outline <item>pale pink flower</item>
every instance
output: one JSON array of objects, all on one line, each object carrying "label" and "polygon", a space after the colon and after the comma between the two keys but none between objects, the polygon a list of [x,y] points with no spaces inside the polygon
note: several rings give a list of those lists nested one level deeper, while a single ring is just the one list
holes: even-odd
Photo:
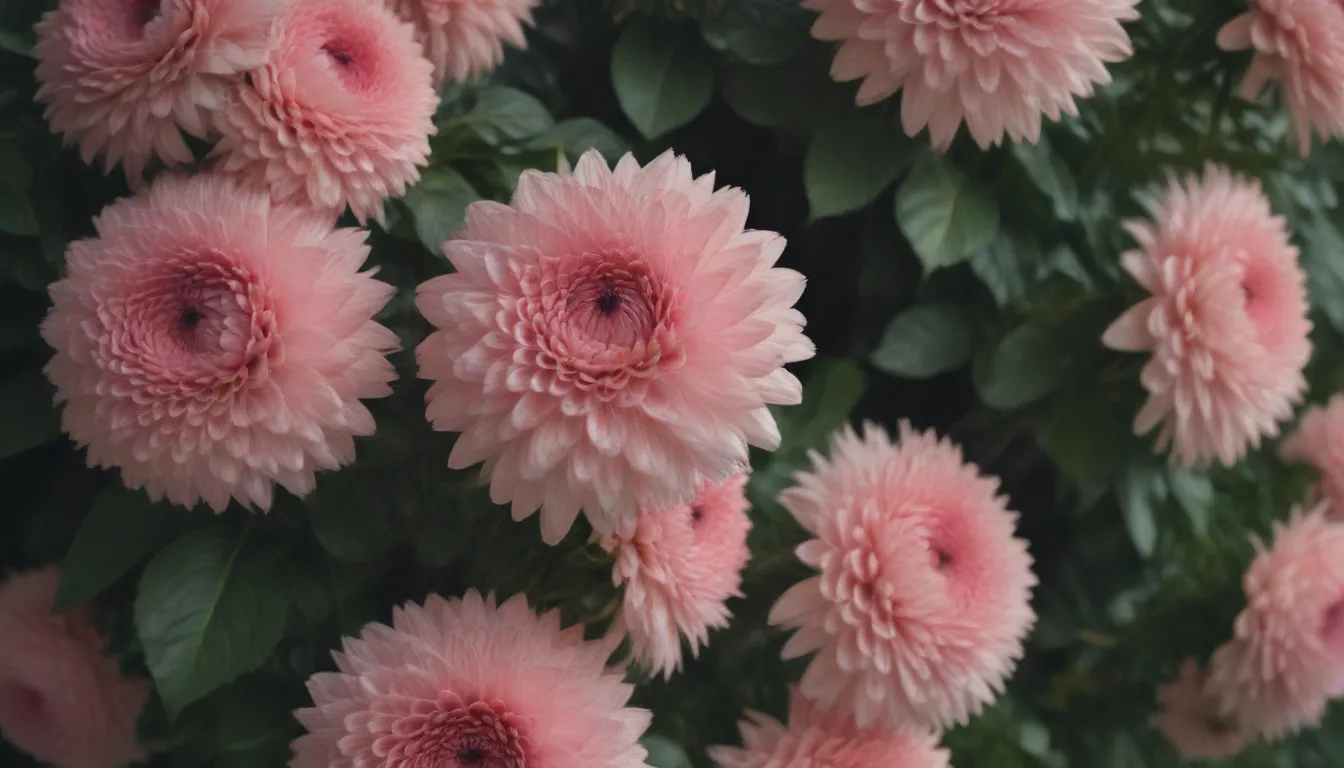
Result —
[{"label": "pale pink flower", "polygon": [[1302,157],[1309,155],[1313,131],[1323,139],[1344,134],[1344,6],[1337,0],[1252,0],[1250,10],[1234,19],[1221,29],[1216,40],[1224,50],[1252,50],[1256,53],[1242,84],[1242,97],[1250,100],[1258,98],[1270,82],[1278,85],[1293,117]]},{"label": "pale pink flower", "polygon": [[93,627],[91,609],[86,606],[59,614],[52,614],[60,579],[59,570],[50,566],[34,571],[12,574],[0,586],[0,735],[24,752],[55,768],[122,768],[147,757],[135,740],[136,721],[150,693],[147,681],[122,675],[118,659],[105,651],[105,641]]},{"label": "pale pink flower", "polygon": [[841,42],[830,73],[837,81],[863,80],[856,99],[859,106],[871,105],[901,91],[901,120],[907,135],[914,136],[927,125],[934,148],[947,149],[963,121],[981,149],[1001,143],[1005,133],[1015,141],[1038,141],[1042,115],[1058,121],[1062,114],[1077,115],[1075,97],[1091,97],[1095,84],[1111,82],[1105,65],[1126,59],[1133,49],[1121,22],[1138,19],[1134,0],[837,0],[804,0],[803,6],[821,14],[811,30],[816,39]]},{"label": "pale pink flower", "polygon": [[232,81],[263,62],[273,42],[273,24],[288,0],[61,0],[57,9],[47,13],[36,27],[38,38],[34,51],[39,60],[34,74],[41,85],[35,98],[46,105],[46,116],[53,130],[78,145],[86,164],[101,155],[105,172],[120,162],[129,180],[138,183],[149,160],[157,156],[166,166],[192,161],[192,154],[180,132],[204,139],[210,132],[210,113],[224,105]]},{"label": "pale pink flower", "polygon": [[1319,471],[1322,481],[1312,490],[1310,502],[1328,498],[1330,503],[1328,515],[1333,520],[1344,521],[1344,395],[1335,395],[1324,408],[1316,406],[1307,409],[1300,422],[1297,431],[1280,445],[1280,456],[1285,461],[1307,463]]},{"label": "pale pink flower", "polygon": [[858,728],[848,719],[819,709],[795,689],[790,690],[789,722],[787,726],[761,713],[747,712],[748,719],[739,724],[744,747],[711,746],[708,753],[718,768],[949,768],[949,753],[938,746],[938,738],[934,733],[909,727],[887,728]]},{"label": "pale pink flower", "polygon": [[964,463],[959,448],[931,432],[919,433],[902,421],[899,444],[893,444],[884,429],[868,424],[862,439],[848,426],[834,437],[831,460],[814,454],[814,470],[797,476],[798,484],[780,494],[780,501],[815,538],[798,547],[798,558],[821,573],[790,588],[771,609],[770,622],[797,629],[782,651],[786,659],[816,652],[801,681],[801,692],[826,709],[851,714],[860,727],[911,722],[938,729],[964,721],[994,699],[1023,653],[1023,640],[1036,619],[1028,601],[1036,581],[1025,542],[1014,537],[1015,514],[1007,510],[996,479],[982,476],[973,464]]},{"label": "pale pink flower", "polygon": [[613,583],[624,588],[620,625],[631,635],[634,657],[652,671],[667,678],[682,665],[681,637],[688,639],[693,657],[708,640],[709,629],[726,627],[732,614],[726,607],[727,599],[740,596],[741,572],[748,559],[747,535],[751,526],[744,489],[747,475],[737,474],[720,484],[703,484],[692,501],[668,509],[641,511],[633,533],[607,537],[602,544],[617,557],[613,567]]},{"label": "pale pink flower", "polygon": [[414,25],[427,57],[434,64],[436,81],[464,81],[491,70],[503,60],[505,42],[519,49],[527,48],[523,26],[533,24],[532,13],[541,0],[386,0],[402,18]]},{"label": "pale pink flower", "polygon": [[1290,522],[1276,525],[1273,549],[1261,550],[1242,580],[1248,604],[1236,619],[1234,638],[1215,652],[1210,663],[1208,689],[1219,705],[1219,712],[1256,734],[1272,740],[1320,722],[1327,700],[1344,693],[1344,524],[1327,521],[1323,504],[1306,514],[1295,508]]},{"label": "pale pink flower", "polygon": [[1153,723],[1165,736],[1182,758],[1189,760],[1220,758],[1238,753],[1252,741],[1251,735],[1219,714],[1217,702],[1206,692],[1206,677],[1196,659],[1190,658],[1183,663],[1177,679],[1158,688],[1157,695],[1160,711],[1153,718]]},{"label": "pale pink flower", "polygon": [[1123,266],[1151,296],[1126,311],[1104,332],[1102,343],[1116,350],[1152,352],[1140,380],[1150,395],[1134,421],[1135,434],[1144,434],[1161,424],[1156,450],[1171,448],[1170,462],[1187,467],[1216,458],[1230,467],[1264,436],[1278,435],[1278,423],[1288,418],[1307,388],[1303,370],[1311,355],[1305,278],[1282,218],[1274,215],[1257,181],[1237,178],[1224,168],[1211,166],[1200,176],[1170,180],[1163,199],[1149,203],[1155,222],[1128,220],[1124,226],[1141,248],[1121,255]]},{"label": "pale pink flower", "polygon": [[585,641],[583,624],[561,629],[558,610],[537,617],[520,594],[498,606],[471,590],[460,600],[430,595],[423,606],[411,602],[393,611],[392,626],[369,623],[358,639],[344,639],[343,652],[333,653],[339,671],[314,674],[307,684],[315,706],[295,712],[308,733],[294,741],[292,768],[465,768],[476,766],[495,768],[644,768],[645,751],[638,743],[650,720],[649,712],[625,706],[634,691],[617,668],[606,666],[612,647],[607,641]]},{"label": "pale pink flower", "polygon": [[274,205],[262,192],[240,188],[227,178],[162,176],[146,194],[113,202],[94,221],[98,237],[72,242],[67,253],[67,277],[49,288],[54,305],[41,330],[56,353],[45,370],[65,404],[62,426],[79,445],[87,445],[90,466],[120,467],[126,485],[189,507],[200,499],[221,512],[232,498],[268,509],[276,482],[299,496],[313,489],[315,471],[348,464],[355,458],[354,436],[374,433],[373,417],[359,400],[387,395],[395,372],[383,355],[399,346],[396,335],[371,319],[391,297],[393,288],[359,271],[369,252],[363,230],[335,229],[323,215],[301,207]]},{"label": "pale pink flower", "polygon": [[436,132],[432,118],[439,102],[432,84],[432,65],[422,56],[411,26],[400,21],[390,9],[373,0],[296,0],[279,22],[277,46],[269,59],[235,90],[229,107],[218,114],[217,125],[223,137],[215,150],[221,171],[238,174],[269,190],[276,200],[306,205],[339,214],[348,206],[361,222],[371,218],[382,221],[384,198],[401,196],[419,177],[419,167],[428,163],[430,136]]},{"label": "pale pink flower", "polygon": [[436,429],[461,431],[448,463],[458,469],[482,461],[495,503],[511,502],[515,520],[542,509],[542,535],[551,544],[563,538],[581,509],[600,535],[629,531],[641,509],[669,508],[691,498],[702,481],[721,482],[747,464],[747,445],[775,449],[781,437],[767,404],[796,404],[802,387],[782,365],[811,357],[814,349],[803,333],[804,318],[792,307],[805,286],[802,274],[773,266],[785,246],[778,234],[744,229],[749,199],[737,188],[714,189],[713,174],[693,178],[689,161],[668,151],[644,168],[629,154],[612,171],[596,150],[582,156],[572,176],[528,171],[520,177],[512,205],[478,201],[467,210],[465,231],[443,247],[456,272],[421,284],[416,305],[437,330],[416,349],[422,378],[432,379],[427,412]]}]

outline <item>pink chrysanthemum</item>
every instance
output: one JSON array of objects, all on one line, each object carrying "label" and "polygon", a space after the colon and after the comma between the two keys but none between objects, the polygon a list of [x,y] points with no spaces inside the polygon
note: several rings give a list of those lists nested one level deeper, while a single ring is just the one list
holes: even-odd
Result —
[{"label": "pink chrysanthemum", "polygon": [[1252,50],[1256,53],[1242,84],[1242,97],[1251,100],[1256,99],[1271,81],[1279,85],[1292,115],[1303,157],[1309,155],[1313,131],[1324,140],[1334,135],[1344,135],[1344,6],[1337,0],[1252,0],[1250,10],[1228,23],[1218,34],[1217,43],[1225,50]]},{"label": "pink chrysanthemum", "polygon": [[354,436],[374,433],[374,419],[359,399],[388,395],[395,372],[383,355],[397,348],[397,336],[371,319],[391,297],[394,289],[359,271],[369,252],[363,230],[335,229],[323,215],[305,208],[273,205],[263,192],[242,189],[225,177],[161,177],[145,195],[113,202],[95,221],[98,237],[72,243],[67,254],[67,277],[50,287],[53,307],[41,331],[56,353],[45,370],[66,404],[62,426],[79,445],[87,445],[89,465],[120,468],[127,487],[145,487],[150,496],[192,506],[199,498],[221,512],[232,498],[268,509],[275,481],[300,496],[313,488],[315,470],[336,468],[354,460]]},{"label": "pink chrysanthemum", "polygon": [[386,0],[402,18],[414,25],[427,57],[434,64],[436,81],[463,81],[493,69],[504,58],[504,42],[520,49],[527,48],[523,26],[533,24],[532,13],[541,0]]},{"label": "pink chrysanthemum", "polygon": [[12,575],[0,585],[0,734],[13,745],[54,768],[122,768],[147,757],[135,740],[136,721],[149,695],[148,681],[122,676],[117,658],[105,652],[104,640],[93,627],[88,607],[52,615],[60,577],[57,568],[49,568]]},{"label": "pink chrysanthemum", "polygon": [[215,151],[222,171],[239,174],[269,190],[276,200],[308,205],[338,214],[348,206],[360,221],[382,219],[384,198],[400,196],[419,178],[419,168],[428,162],[430,136],[436,132],[432,118],[438,102],[432,83],[432,66],[421,54],[412,29],[381,3],[364,0],[296,0],[279,22],[277,45],[269,60],[236,89],[228,109],[222,110],[216,123],[223,137]]},{"label": "pink chrysanthemum", "polygon": [[1246,747],[1253,738],[1249,734],[1219,714],[1217,702],[1206,692],[1206,678],[1197,660],[1192,658],[1185,661],[1176,680],[1158,688],[1157,698],[1161,711],[1153,717],[1153,723],[1165,736],[1182,758],[1189,760],[1220,758],[1238,753]]},{"label": "pink chrysanthemum", "polygon": [[927,125],[935,149],[949,147],[963,119],[976,143],[983,148],[1001,143],[1005,133],[1014,140],[1038,141],[1042,114],[1058,121],[1062,113],[1077,114],[1074,98],[1091,96],[1095,84],[1111,81],[1105,64],[1121,61],[1133,53],[1129,37],[1120,23],[1138,18],[1134,0],[829,0],[804,0],[803,6],[821,13],[811,32],[817,39],[842,42],[830,72],[837,81],[863,79],[856,102],[865,107],[902,90],[901,115],[904,131],[912,137]]},{"label": "pink chrysanthemum", "polygon": [[644,768],[645,751],[638,743],[650,720],[648,711],[626,707],[634,686],[623,682],[621,671],[605,666],[612,648],[608,642],[585,641],[582,624],[561,630],[558,611],[537,617],[520,594],[499,606],[473,591],[460,600],[431,595],[423,606],[411,603],[394,610],[392,626],[370,623],[358,639],[345,639],[342,653],[333,653],[339,672],[314,674],[307,685],[316,706],[295,713],[308,732],[294,742],[293,768],[467,768],[474,765],[493,768]]},{"label": "pink chrysanthemum", "polygon": [[704,484],[691,502],[663,510],[641,512],[635,530],[629,536],[613,535],[602,542],[617,557],[612,571],[615,585],[625,585],[621,623],[631,637],[634,656],[653,672],[667,678],[682,665],[681,637],[688,639],[693,656],[708,640],[709,629],[727,627],[731,614],[725,604],[730,597],[740,597],[741,572],[749,557],[746,538],[751,525],[744,490],[747,475],[737,474],[721,484]]},{"label": "pink chrysanthemum", "polygon": [[101,155],[106,172],[120,161],[130,181],[138,183],[148,162],[156,156],[167,165],[189,162],[193,157],[180,131],[204,139],[209,135],[210,113],[224,105],[232,81],[263,62],[273,41],[272,29],[287,0],[61,0],[58,9],[48,12],[37,26],[38,40],[34,50],[39,60],[35,74],[41,86],[36,99],[47,104],[46,115],[54,131],[79,144],[85,163]]},{"label": "pink chrysanthemum", "polygon": [[780,501],[815,538],[798,547],[798,558],[821,573],[790,588],[771,609],[770,622],[798,629],[783,649],[785,659],[816,652],[801,681],[801,692],[824,708],[852,714],[858,726],[914,722],[938,729],[964,721],[995,697],[1024,651],[1022,641],[1036,619],[1028,601],[1036,581],[1025,543],[1013,536],[1016,517],[997,494],[997,480],[981,476],[975,466],[964,463],[959,448],[929,432],[921,434],[902,421],[898,445],[879,427],[867,424],[861,440],[849,426],[835,436],[831,461],[814,454],[814,471],[797,475],[798,484],[780,494]]},{"label": "pink chrysanthemum", "polygon": [[1150,396],[1133,423],[1137,435],[1161,425],[1157,450],[1171,446],[1171,463],[1187,467],[1215,458],[1228,466],[1237,462],[1249,446],[1258,446],[1262,436],[1273,436],[1306,390],[1303,370],[1311,355],[1305,278],[1282,218],[1273,215],[1257,181],[1238,179],[1224,168],[1209,166],[1203,176],[1170,181],[1163,199],[1149,205],[1156,222],[1127,221],[1124,226],[1141,247],[1122,256],[1123,266],[1151,296],[1123,313],[1106,331],[1101,342],[1116,350],[1152,352],[1140,378]]},{"label": "pink chrysanthemum", "polygon": [[1281,444],[1280,455],[1284,461],[1308,463],[1320,472],[1322,482],[1312,490],[1312,501],[1329,500],[1329,518],[1344,522],[1344,395],[1335,395],[1325,407],[1313,406],[1304,414],[1295,433]]},{"label": "pink chrysanthemum", "polygon": [[767,404],[795,404],[801,399],[801,385],[782,365],[811,357],[814,349],[803,333],[804,318],[792,307],[805,286],[802,274],[773,266],[785,246],[777,234],[744,229],[748,197],[736,188],[714,189],[713,174],[693,178],[689,162],[668,151],[644,169],[628,154],[612,172],[596,150],[582,156],[572,176],[526,171],[519,180],[512,205],[478,202],[468,208],[464,233],[443,247],[457,271],[420,285],[417,306],[438,329],[417,350],[421,376],[434,381],[428,396],[428,416],[437,429],[461,431],[448,463],[458,469],[484,460],[495,503],[511,502],[516,520],[542,509],[542,536],[552,544],[564,536],[581,509],[602,536],[633,526],[640,508],[669,508],[691,498],[702,481],[721,482],[747,464],[747,444],[773,449],[781,438]]},{"label": "pink chrysanthemum", "polygon": [[1235,621],[1235,638],[1215,652],[1210,663],[1208,690],[1218,700],[1219,712],[1256,734],[1274,739],[1319,722],[1329,698],[1344,693],[1344,525],[1326,520],[1323,505],[1304,515],[1296,508],[1289,523],[1277,525],[1273,549],[1262,551],[1242,578],[1248,604]]},{"label": "pink chrysanthemum", "polygon": [[755,712],[748,712],[748,720],[739,723],[745,747],[711,747],[708,753],[718,768],[886,768],[948,768],[950,759],[948,751],[939,748],[936,734],[907,727],[892,729],[878,728],[860,729],[849,720],[821,711],[795,689],[790,692],[789,722],[787,727],[771,717]]}]

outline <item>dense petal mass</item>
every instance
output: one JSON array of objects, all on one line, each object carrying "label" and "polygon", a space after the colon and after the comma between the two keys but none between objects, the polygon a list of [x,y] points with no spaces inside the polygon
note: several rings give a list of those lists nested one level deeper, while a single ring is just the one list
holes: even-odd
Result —
[{"label": "dense petal mass", "polygon": [[462,81],[490,71],[503,59],[505,42],[521,50],[527,46],[523,26],[532,24],[532,13],[541,0],[387,0],[401,17],[414,25],[427,57],[434,64],[436,81]]},{"label": "dense petal mass", "polygon": [[1031,588],[1036,584],[1025,542],[1013,536],[1016,517],[997,493],[997,480],[981,476],[975,466],[964,463],[959,448],[931,433],[921,433],[902,422],[898,445],[880,428],[869,424],[862,439],[847,427],[835,437],[831,460],[814,455],[814,471],[798,475],[798,484],[782,493],[779,500],[815,538],[797,548],[799,559],[821,572],[789,589],[772,608],[770,622],[797,630],[782,651],[786,659],[816,653],[801,681],[801,692],[824,709],[851,714],[859,726],[913,722],[937,729],[963,722],[995,698],[1024,651],[1023,640],[1036,619],[1030,605]]},{"label": "dense petal mass", "polygon": [[93,627],[91,608],[82,607],[59,614],[52,614],[61,575],[54,566],[35,571],[13,574],[0,584],[0,736],[36,759],[55,768],[124,768],[147,757],[136,741],[136,721],[149,695],[149,681],[122,676],[118,658],[104,650],[105,641]]},{"label": "dense petal mass", "polygon": [[1121,22],[1137,19],[1136,0],[804,0],[803,6],[821,13],[811,32],[817,39],[841,42],[830,73],[839,81],[863,79],[856,99],[861,106],[878,102],[901,90],[902,125],[911,137],[927,126],[935,148],[949,147],[963,120],[976,143],[983,148],[1001,143],[1005,134],[1017,141],[1039,139],[1042,114],[1056,121],[1063,114],[1076,114],[1075,98],[1092,95],[1095,84],[1111,81],[1105,65],[1128,58],[1133,48]]},{"label": "dense petal mass", "polygon": [[616,585],[624,587],[621,623],[631,636],[634,656],[649,669],[668,678],[682,663],[682,637],[689,641],[693,656],[708,640],[709,629],[727,627],[731,615],[725,601],[740,596],[741,572],[749,557],[747,535],[751,525],[744,490],[746,474],[738,474],[721,484],[704,484],[691,502],[663,510],[641,511],[633,534],[608,536],[603,543],[616,557],[612,575]]},{"label": "dense petal mass", "polygon": [[1188,760],[1213,759],[1233,755],[1247,747],[1252,740],[1252,735],[1220,714],[1217,702],[1206,690],[1206,677],[1197,660],[1192,658],[1185,661],[1176,680],[1159,687],[1157,697],[1161,710],[1153,719],[1153,723],[1163,734],[1182,757]]},{"label": "dense petal mass", "polygon": [[1329,516],[1332,520],[1344,522],[1344,395],[1334,395],[1325,407],[1313,406],[1302,416],[1297,431],[1280,445],[1280,455],[1284,460],[1309,464],[1320,473],[1320,482],[1312,491],[1313,501],[1324,498],[1329,500]]},{"label": "dense petal mass", "polygon": [[1135,433],[1143,434],[1160,425],[1157,450],[1171,446],[1171,463],[1187,467],[1214,459],[1231,466],[1264,436],[1275,436],[1307,389],[1303,371],[1311,355],[1306,280],[1283,219],[1273,214],[1258,182],[1238,179],[1225,169],[1211,166],[1202,175],[1171,181],[1163,197],[1149,205],[1155,221],[1129,221],[1125,226],[1141,247],[1122,256],[1123,266],[1151,296],[1128,310],[1107,329],[1101,341],[1115,350],[1151,352],[1140,378],[1150,397],[1135,418]]},{"label": "dense petal mass", "polygon": [[273,43],[274,23],[289,0],[62,0],[56,10],[48,12],[37,26],[37,100],[46,104],[46,115],[54,131],[79,144],[85,163],[101,156],[106,171],[121,162],[130,181],[139,181],[148,162],[156,157],[168,166],[191,161],[192,155],[180,132],[204,139],[210,131],[210,114],[224,105],[233,82],[265,60]]},{"label": "dense petal mass", "polygon": [[1219,713],[1252,733],[1273,739],[1319,723],[1329,699],[1344,694],[1344,524],[1327,521],[1323,505],[1305,514],[1295,509],[1289,523],[1277,525],[1273,548],[1261,552],[1242,579],[1248,605],[1236,619],[1234,638],[1214,653],[1209,667],[1208,689],[1219,705]]},{"label": "dense petal mass", "polygon": [[1231,21],[1218,34],[1218,45],[1227,50],[1254,50],[1251,66],[1242,83],[1242,96],[1247,99],[1256,99],[1270,82],[1278,86],[1291,112],[1303,157],[1309,155],[1313,132],[1325,139],[1344,134],[1344,6],[1337,0],[1252,0],[1250,10]]},{"label": "dense petal mass", "polygon": [[802,274],[773,266],[785,244],[775,233],[744,229],[748,199],[738,188],[714,189],[713,174],[694,178],[688,161],[669,152],[643,167],[629,154],[612,170],[595,150],[583,155],[572,175],[525,172],[510,205],[476,202],[467,211],[465,232],[443,246],[457,272],[421,284],[416,305],[437,330],[416,349],[421,377],[432,380],[426,413],[437,429],[461,432],[448,463],[458,469],[482,461],[496,503],[510,502],[518,520],[541,508],[543,537],[553,544],[565,535],[581,509],[600,535],[630,531],[641,509],[669,508],[691,499],[702,482],[721,482],[747,465],[747,444],[774,449],[780,437],[768,404],[795,404],[801,399],[801,385],[782,365],[813,356],[801,315],[792,307],[805,286]]},{"label": "dense petal mass", "polygon": [[395,372],[383,355],[399,347],[396,336],[372,319],[390,298],[394,289],[359,271],[369,253],[363,230],[334,229],[328,217],[302,207],[274,205],[263,192],[241,188],[226,177],[160,177],[146,194],[112,203],[95,221],[97,237],[72,243],[67,254],[67,277],[50,287],[53,306],[41,330],[56,353],[45,370],[65,403],[62,424],[72,438],[87,449],[89,465],[120,468],[125,485],[189,506],[202,499],[219,512],[233,499],[268,509],[276,482],[299,496],[313,489],[315,471],[336,468],[354,460],[354,436],[374,433],[373,417],[359,400],[387,395]]},{"label": "dense petal mass", "polygon": [[605,665],[613,646],[605,642],[585,641],[583,625],[561,629],[558,611],[535,616],[521,595],[499,605],[473,591],[460,600],[431,595],[423,605],[410,603],[393,611],[392,626],[369,624],[358,639],[345,639],[342,653],[334,653],[338,671],[317,673],[307,683],[315,705],[295,713],[308,732],[293,743],[293,768],[527,768],[645,768],[645,751],[638,743],[650,721],[649,712],[625,706],[634,691],[618,669]]},{"label": "dense petal mass", "polygon": [[369,0],[296,0],[279,22],[276,47],[270,58],[235,89],[228,108],[220,112],[216,121],[222,138],[215,151],[221,171],[239,175],[269,191],[277,201],[307,205],[339,215],[348,206],[359,220],[382,219],[384,198],[401,196],[419,177],[419,167],[427,164],[438,99],[432,84],[432,68],[414,41],[414,30],[383,5]]}]

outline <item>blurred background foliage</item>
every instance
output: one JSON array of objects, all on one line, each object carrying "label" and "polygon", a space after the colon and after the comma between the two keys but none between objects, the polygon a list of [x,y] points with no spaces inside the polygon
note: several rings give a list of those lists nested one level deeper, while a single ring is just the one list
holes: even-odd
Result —
[{"label": "blurred background foliage", "polygon": [[[805,572],[791,553],[803,534],[774,498],[834,429],[845,422],[909,420],[950,434],[986,472],[1001,477],[1037,563],[1039,623],[1018,672],[996,707],[944,737],[958,768],[1159,768],[1179,761],[1149,724],[1156,689],[1188,655],[1205,656],[1229,634],[1254,536],[1266,537],[1313,478],[1279,464],[1269,443],[1233,469],[1173,471],[1129,427],[1143,395],[1136,377],[1142,360],[1102,349],[1100,332],[1138,293],[1117,265],[1128,244],[1119,220],[1142,214],[1141,200],[1167,176],[1216,162],[1261,179],[1278,212],[1287,217],[1310,278],[1316,354],[1309,370],[1312,401],[1322,401],[1344,384],[1344,249],[1338,200],[1344,150],[1331,144],[1300,158],[1280,104],[1243,102],[1234,93],[1249,59],[1217,50],[1214,32],[1241,8],[1223,0],[1144,0],[1130,31],[1137,51],[1078,116],[1048,126],[1040,143],[981,151],[963,134],[946,154],[900,131],[895,101],[862,110],[853,105],[854,87],[829,80],[830,47],[809,38],[811,15],[794,0],[551,0],[540,11],[526,52],[515,52],[487,81],[445,89],[429,169],[403,200],[389,201],[385,226],[372,229],[373,260],[400,292],[380,319],[403,338],[395,396],[372,403],[379,433],[361,440],[355,466],[322,476],[310,498],[283,497],[268,516],[175,509],[122,488],[116,474],[92,470],[62,432],[41,367],[50,353],[38,335],[48,284],[62,273],[65,243],[91,232],[90,216],[127,189],[121,179],[86,167],[48,131],[33,98],[31,25],[45,5],[39,0],[0,3],[0,569],[65,560],[64,605],[96,598],[127,668],[154,677],[158,690],[139,727],[159,766],[273,767],[285,763],[306,676],[329,667],[340,637],[429,592],[519,591],[600,633],[617,600],[607,565],[581,522],[559,547],[542,547],[535,518],[515,524],[475,485],[476,474],[444,468],[453,437],[428,429],[411,349],[427,332],[412,306],[415,285],[449,268],[436,245],[462,225],[464,207],[476,199],[506,200],[523,169],[559,170],[594,146],[611,160],[632,149],[643,161],[670,147],[752,195],[751,225],[788,237],[783,263],[810,277],[801,305],[820,356],[803,366],[804,404],[780,411],[782,449],[754,457],[752,556],[734,620],[681,675],[640,685],[636,701],[656,712],[648,743],[655,767],[706,766],[706,745],[736,742],[735,724],[745,707],[784,716],[786,688],[802,668],[777,660],[784,636],[766,625],[768,606]],[[1255,768],[1324,768],[1344,765],[1344,714],[1333,709],[1324,727],[1225,762]],[[27,765],[1,743],[0,765]],[[168,624],[193,630],[190,643],[163,629]]]}]

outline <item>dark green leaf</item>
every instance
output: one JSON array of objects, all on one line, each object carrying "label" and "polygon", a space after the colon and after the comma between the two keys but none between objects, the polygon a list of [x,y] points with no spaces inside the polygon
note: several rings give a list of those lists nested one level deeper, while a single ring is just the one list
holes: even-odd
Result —
[{"label": "dark green leaf", "polygon": [[850,413],[863,395],[866,384],[862,368],[855,361],[848,359],[833,358],[815,360],[804,387],[803,402],[797,406],[777,409],[782,439],[775,456],[804,456],[808,450],[820,447],[834,431],[849,422]]},{"label": "dark green leaf", "polygon": [[706,19],[701,24],[702,34],[710,46],[720,51],[730,51],[745,61],[754,64],[774,64],[786,61],[799,51],[808,38],[809,15],[796,0],[735,0],[726,6],[724,12]]},{"label": "dark green leaf", "polygon": [[383,552],[394,542],[389,523],[396,510],[397,500],[388,495],[374,476],[355,468],[321,476],[313,493],[305,500],[314,533],[321,546],[338,559],[351,562],[367,562]]},{"label": "dark green leaf", "polygon": [[665,737],[655,734],[648,734],[640,742],[648,751],[647,764],[652,768],[692,768],[693,764],[683,748],[675,742]]},{"label": "dark green leaf", "polygon": [[1045,326],[1030,322],[1020,326],[1003,338],[987,360],[984,369],[977,378],[979,394],[986,404],[1001,410],[1010,410],[1039,399],[1054,389],[1060,381],[1069,361],[1057,332]]},{"label": "dark green leaf", "polygon": [[214,705],[217,748],[224,753],[245,753],[270,745],[286,746],[296,733],[297,723],[291,715],[289,704],[289,690],[273,682],[254,676],[227,686],[210,700]]},{"label": "dark green leaf", "polygon": [[34,57],[33,51],[34,37],[30,34],[23,34],[6,29],[0,28],[0,50],[6,51],[30,58]]},{"label": "dark green leaf", "polygon": [[1042,135],[1037,143],[1015,142],[1010,144],[1012,153],[1034,183],[1052,201],[1055,217],[1062,221],[1072,221],[1078,217],[1078,189],[1072,173],[1064,160],[1055,153],[1046,136]]},{"label": "dark green leaf", "polygon": [[707,52],[697,37],[666,28],[652,28],[644,22],[635,22],[627,25],[613,51],[612,68],[613,84],[622,109],[639,131],[648,138],[655,138],[691,121],[710,103],[714,87],[713,69]]},{"label": "dark green leaf", "polygon": [[1207,473],[1168,467],[1166,471],[1168,485],[1179,506],[1185,511],[1195,532],[1201,536],[1207,535],[1208,529],[1209,515],[1215,499],[1213,484]]},{"label": "dark green leaf", "polygon": [[973,254],[969,261],[971,268],[993,295],[998,306],[1005,306],[1023,299],[1036,278],[1042,258],[1040,248],[1034,236],[1000,230],[989,245]]},{"label": "dark green leaf", "polygon": [[815,125],[837,114],[853,111],[852,96],[829,77],[829,56],[806,55],[795,59],[782,66],[769,67],[748,65],[732,66],[723,71],[721,91],[722,96],[731,109],[744,120],[754,125],[802,133],[810,132]]},{"label": "dark green leaf", "polygon": [[1110,486],[1113,478],[1122,467],[1133,438],[1128,420],[1096,388],[1064,389],[1051,398],[1049,418],[1040,436],[1042,446],[1064,475],[1078,487],[1084,506],[1096,501]]},{"label": "dark green leaf", "polygon": [[889,186],[914,157],[917,144],[888,122],[878,110],[851,110],[838,113],[822,125],[808,148],[804,164],[804,181],[812,217],[820,218],[852,212],[869,204]]},{"label": "dark green leaf", "polygon": [[5,186],[0,186],[0,233],[5,233],[21,236],[32,236],[38,234],[39,230],[35,212],[25,193]]},{"label": "dark green leaf", "polygon": [[997,204],[987,189],[946,162],[940,155],[928,154],[919,160],[901,185],[896,198],[896,219],[927,271],[958,263],[989,244],[998,231],[999,215]]},{"label": "dark green leaf", "polygon": [[604,124],[594,119],[583,117],[562,121],[551,130],[535,139],[527,145],[531,149],[556,149],[562,151],[571,158],[576,158],[590,149],[596,149],[610,162],[614,162],[630,150],[629,145],[618,135]]},{"label": "dark green leaf", "polygon": [[1324,313],[1336,330],[1344,330],[1344,237],[1332,221],[1322,216],[1313,216],[1303,229],[1302,265],[1308,276],[1308,287],[1312,305]]},{"label": "dark green leaf", "polygon": [[478,92],[473,110],[463,121],[469,125],[486,141],[494,144],[531,139],[548,131],[554,126],[554,121],[545,106],[533,96],[513,88],[503,87],[491,87]]},{"label": "dark green leaf", "polygon": [[1117,492],[1118,500],[1132,541],[1141,555],[1147,559],[1153,554],[1157,539],[1157,528],[1153,503],[1153,498],[1160,475],[1150,468],[1137,466],[1126,471],[1122,477]]},{"label": "dark green leaf", "polygon": [[425,247],[435,254],[442,254],[442,245],[464,226],[466,208],[481,197],[465,178],[450,166],[427,169],[418,184],[407,191],[403,201],[413,216],[417,236]]},{"label": "dark green leaf", "polygon": [[875,367],[892,374],[913,378],[926,378],[958,368],[970,359],[974,340],[974,329],[966,310],[960,306],[948,304],[926,304],[910,308],[893,319],[887,327],[879,346],[872,354],[871,361]]},{"label": "dark green leaf", "polygon": [[40,370],[34,368],[22,371],[0,383],[0,446],[0,459],[21,453],[54,440],[61,435],[60,419],[53,402],[54,391]]}]

